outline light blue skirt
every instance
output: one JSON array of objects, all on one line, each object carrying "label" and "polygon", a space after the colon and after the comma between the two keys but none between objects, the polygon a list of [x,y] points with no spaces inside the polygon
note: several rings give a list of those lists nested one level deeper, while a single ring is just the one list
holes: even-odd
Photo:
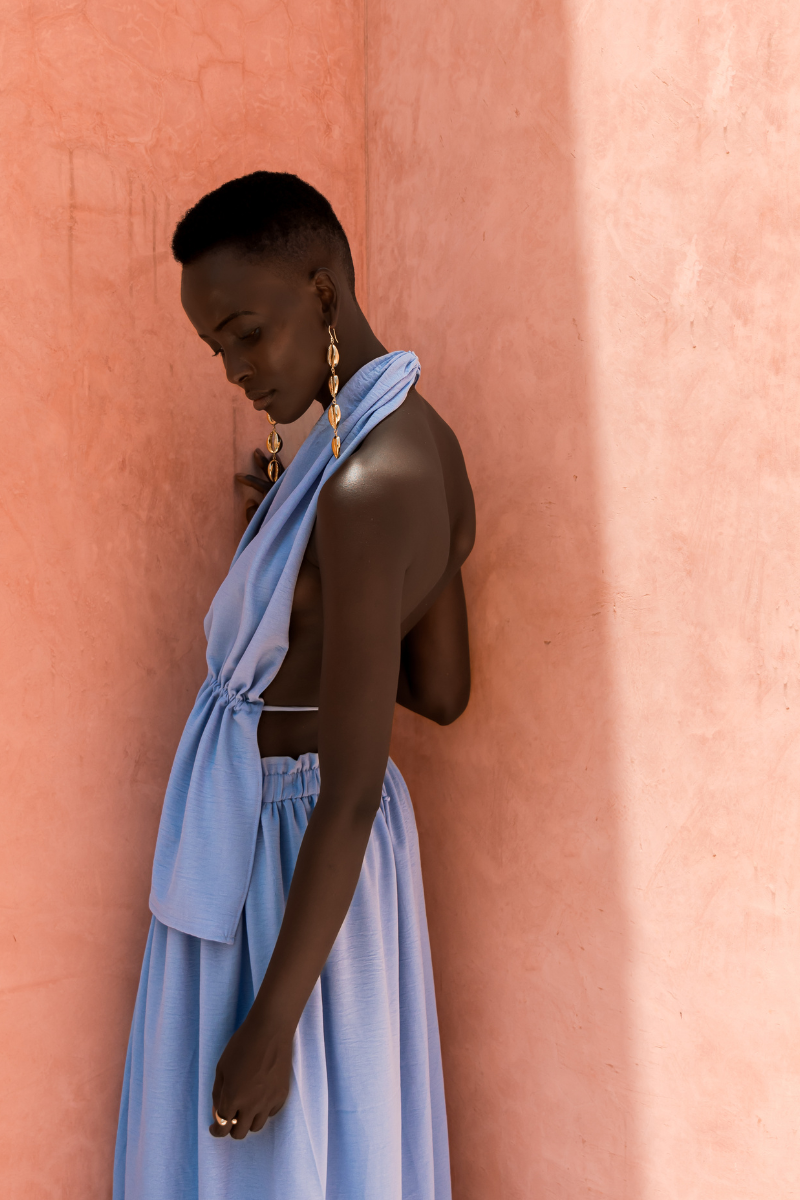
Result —
[{"label": "light blue skirt", "polygon": [[300,843],[319,792],[318,756],[309,754],[297,759],[264,759],[263,802],[252,879],[234,945],[198,939],[152,920],[132,1024],[124,1078],[114,1170],[114,1200],[450,1200],[449,1160],[439,1040],[416,828],[411,803],[402,776],[391,761],[354,899],[326,965],[304,1011],[294,1039],[292,1079],[287,1103],[262,1131],[239,1142],[211,1137],[211,1091],[218,1057],[248,1011],[264,975],[278,933]]}]

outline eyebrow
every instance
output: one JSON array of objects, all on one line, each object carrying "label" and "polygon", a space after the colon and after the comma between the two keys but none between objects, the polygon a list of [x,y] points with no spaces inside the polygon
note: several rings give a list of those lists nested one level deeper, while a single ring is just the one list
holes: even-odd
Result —
[{"label": "eyebrow", "polygon": [[251,310],[239,310],[239,311],[232,313],[224,319],[215,327],[214,332],[218,332],[231,321],[237,317],[243,315],[257,315]]}]

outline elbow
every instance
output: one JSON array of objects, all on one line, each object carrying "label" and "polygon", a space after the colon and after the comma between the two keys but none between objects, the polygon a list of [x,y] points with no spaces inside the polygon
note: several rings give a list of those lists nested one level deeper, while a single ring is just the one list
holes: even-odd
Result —
[{"label": "elbow", "polygon": [[437,724],[441,726],[448,726],[457,720],[463,713],[468,705],[470,690],[468,686],[458,693],[447,697],[443,697],[433,704],[427,715]]},{"label": "elbow", "polygon": [[440,726],[447,726],[451,724],[460,716],[463,709],[457,711],[453,708],[441,708],[430,714],[430,719]]}]

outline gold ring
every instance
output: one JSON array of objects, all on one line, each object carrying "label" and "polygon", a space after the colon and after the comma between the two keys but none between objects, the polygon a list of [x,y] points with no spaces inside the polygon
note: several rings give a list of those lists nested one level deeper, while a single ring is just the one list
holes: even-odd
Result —
[{"label": "gold ring", "polygon": [[[214,1119],[219,1125],[225,1127],[228,1123],[228,1119],[224,1119],[217,1113],[216,1109],[212,1109]],[[236,1125],[238,1122],[237,1118],[231,1118],[230,1121],[231,1125]]]}]

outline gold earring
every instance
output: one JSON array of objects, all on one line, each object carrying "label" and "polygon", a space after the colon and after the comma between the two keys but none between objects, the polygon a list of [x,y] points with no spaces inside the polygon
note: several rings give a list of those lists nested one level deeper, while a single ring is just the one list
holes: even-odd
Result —
[{"label": "gold earring", "polygon": [[330,367],[331,374],[328,381],[330,394],[332,399],[328,409],[328,418],[334,432],[334,436],[331,444],[334,457],[338,459],[340,451],[341,443],[338,433],[338,427],[341,417],[340,407],[337,400],[339,381],[336,369],[339,362],[339,352],[337,348],[338,341],[334,328],[328,327],[330,342],[327,352],[327,360]]},{"label": "gold earring", "polygon": [[266,416],[273,428],[268,437],[266,443],[267,449],[271,452],[272,456],[267,465],[267,474],[271,483],[275,483],[279,477],[280,469],[280,464],[277,458],[278,453],[282,447],[282,441],[275,428],[276,424],[267,411]]}]

